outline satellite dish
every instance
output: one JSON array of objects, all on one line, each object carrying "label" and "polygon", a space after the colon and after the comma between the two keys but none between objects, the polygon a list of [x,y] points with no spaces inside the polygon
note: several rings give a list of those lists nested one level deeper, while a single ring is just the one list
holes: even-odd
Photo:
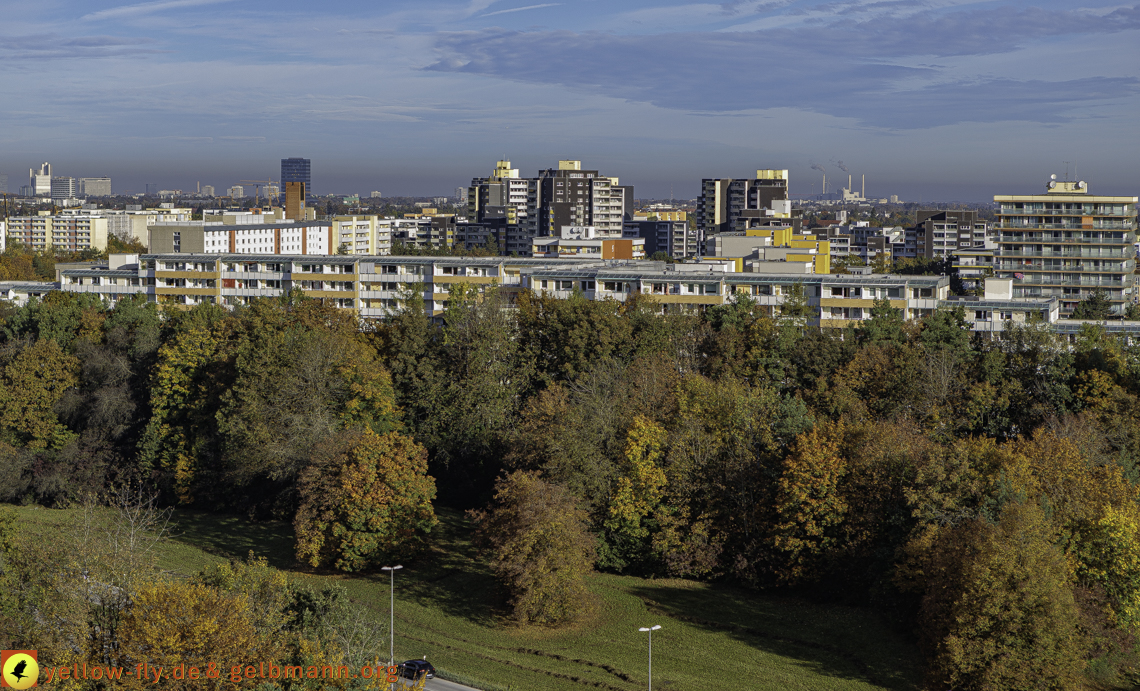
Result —
[{"label": "satellite dish", "polygon": [[1083,181],[1079,181],[1077,184],[1077,188],[1080,189],[1084,189],[1086,185],[1087,184]]},{"label": "satellite dish", "polygon": [[1052,174],[1050,177],[1051,180],[1056,180],[1057,177],[1056,174]]},{"label": "satellite dish", "polygon": [[1048,189],[1052,189],[1056,187],[1056,182],[1052,180],[1048,183]]}]

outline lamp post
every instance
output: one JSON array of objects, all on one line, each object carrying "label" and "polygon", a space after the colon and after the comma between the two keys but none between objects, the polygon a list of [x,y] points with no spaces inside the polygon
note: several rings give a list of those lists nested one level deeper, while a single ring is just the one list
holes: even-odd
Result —
[{"label": "lamp post", "polygon": [[390,652],[389,667],[394,664],[394,577],[395,571],[403,568],[401,564],[394,566],[387,566],[381,567],[381,571],[388,571],[390,574]]},{"label": "lamp post", "polygon": [[643,627],[639,628],[639,632],[649,632],[649,645],[648,666],[649,676],[648,691],[652,691],[652,632],[661,629],[661,625],[655,625],[648,628]]}]

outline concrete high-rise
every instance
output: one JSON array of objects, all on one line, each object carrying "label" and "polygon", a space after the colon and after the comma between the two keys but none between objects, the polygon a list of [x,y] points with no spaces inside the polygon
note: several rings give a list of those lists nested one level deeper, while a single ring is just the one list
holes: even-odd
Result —
[{"label": "concrete high-rise", "polygon": [[287,189],[287,183],[292,182],[297,182],[304,183],[306,193],[312,192],[311,177],[311,163],[310,159],[300,158],[288,158],[281,160],[281,185]]},{"label": "concrete high-rise", "polygon": [[1013,278],[1013,298],[1058,297],[1062,314],[1070,314],[1078,302],[1097,290],[1104,290],[1116,313],[1120,313],[1137,298],[1135,249],[1137,222],[1137,196],[1092,196],[1086,182],[1049,181],[1045,194],[1032,195],[994,195],[994,201],[1000,204],[997,227],[999,252],[995,260],[995,273],[1000,278]]},{"label": "concrete high-rise", "polygon": [[30,196],[51,196],[51,189],[52,169],[49,163],[45,162],[40,166],[39,173],[34,169],[29,169],[29,188]]},{"label": "concrete high-rise", "polygon": [[108,177],[88,177],[88,178],[78,178],[78,191],[80,196],[111,196],[111,179]]}]

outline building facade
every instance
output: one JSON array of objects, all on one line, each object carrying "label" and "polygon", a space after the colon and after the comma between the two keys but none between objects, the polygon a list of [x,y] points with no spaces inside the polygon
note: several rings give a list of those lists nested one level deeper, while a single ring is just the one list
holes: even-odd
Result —
[{"label": "building facade", "polygon": [[1050,181],[1044,194],[1030,195],[998,195],[993,198],[1000,206],[998,225],[998,250],[994,270],[998,277],[1013,279],[1013,296],[1017,298],[1058,297],[1062,315],[1070,314],[1078,302],[1098,290],[1104,291],[1118,314],[1137,299],[1135,251],[1138,197],[1090,195],[1087,183]]},{"label": "building facade", "polygon": [[288,182],[298,182],[303,183],[307,193],[312,193],[311,176],[311,163],[310,159],[300,158],[289,158],[281,160],[281,166],[280,181],[283,188]]},{"label": "building facade", "polygon": [[78,187],[77,180],[71,177],[61,176],[51,178],[51,198],[54,200],[66,200],[78,198]]},{"label": "building facade", "polygon": [[153,252],[162,253],[213,254],[274,254],[325,255],[335,253],[338,246],[331,223],[310,221],[294,223],[264,223],[245,225],[199,225],[157,224],[150,226],[148,248]]},{"label": "building facade", "polygon": [[111,179],[108,177],[87,177],[85,178],[78,178],[77,182],[79,195],[85,197],[108,196],[112,195]]}]

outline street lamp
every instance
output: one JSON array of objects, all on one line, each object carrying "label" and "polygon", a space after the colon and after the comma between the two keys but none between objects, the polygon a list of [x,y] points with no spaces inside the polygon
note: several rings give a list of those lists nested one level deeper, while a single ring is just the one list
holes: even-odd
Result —
[{"label": "street lamp", "polygon": [[649,632],[649,649],[648,664],[649,678],[648,691],[652,691],[652,632],[661,629],[661,625],[655,625],[648,628],[643,627],[639,628],[639,632]]},{"label": "street lamp", "polygon": [[388,571],[390,574],[390,655],[389,666],[394,665],[394,575],[395,571],[403,568],[401,564],[394,566],[387,566],[381,567],[381,571]]}]

